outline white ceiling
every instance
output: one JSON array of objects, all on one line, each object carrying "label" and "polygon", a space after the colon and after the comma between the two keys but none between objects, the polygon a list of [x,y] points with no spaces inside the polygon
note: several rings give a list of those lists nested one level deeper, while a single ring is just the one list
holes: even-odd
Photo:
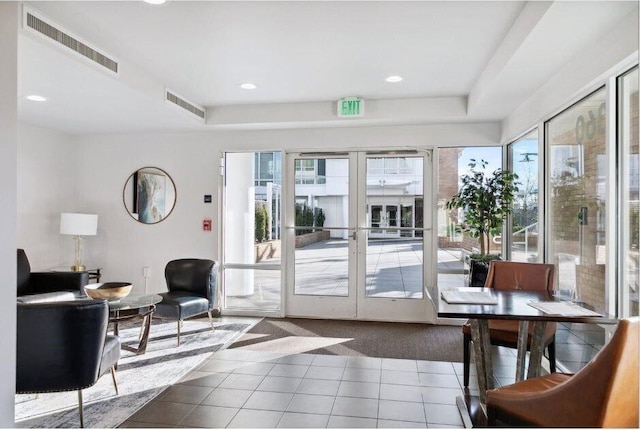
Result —
[{"label": "white ceiling", "polygon": [[[500,121],[572,58],[609,31],[628,14],[637,10],[637,2],[592,1],[588,2],[392,1],[296,1],[292,2],[194,1],[171,0],[157,7],[138,1],[116,1],[24,2],[36,15],[120,62],[120,75],[114,76],[50,40],[23,28],[19,38],[19,120],[74,134],[201,130],[220,128],[327,126],[476,121]],[[340,121],[335,114],[335,101],[346,96],[358,96],[366,99],[365,119]],[[206,124],[164,101],[165,87],[208,111]],[[33,93],[48,97],[47,103],[33,103],[23,98]],[[391,84],[383,80],[392,73],[405,77],[401,83]],[[256,90],[246,91],[237,86],[246,80],[259,85]]]}]

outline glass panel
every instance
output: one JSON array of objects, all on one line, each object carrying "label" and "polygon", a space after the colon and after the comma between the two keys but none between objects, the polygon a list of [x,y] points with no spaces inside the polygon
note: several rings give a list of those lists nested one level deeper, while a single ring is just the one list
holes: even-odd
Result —
[{"label": "glass panel", "polygon": [[605,269],[605,256],[606,248],[604,226],[606,197],[605,193],[606,161],[606,115],[605,90],[601,89],[560,114],[547,123],[548,142],[549,194],[549,208],[550,256],[556,264],[557,288],[564,294],[601,309],[606,309]]},{"label": "glass panel", "polygon": [[281,270],[241,269],[231,269],[227,268],[225,271],[225,278],[240,279],[253,283],[254,289],[254,293],[245,295],[234,295],[226,294],[225,309],[244,310],[252,310],[275,311],[280,309],[281,292]]},{"label": "glass panel", "polygon": [[539,163],[538,144],[538,134],[537,129],[509,145],[510,157],[510,169],[518,175],[519,191],[514,203],[512,223],[511,260],[515,261],[534,262],[538,260],[538,170]]},{"label": "glass panel", "polygon": [[[423,299],[423,250],[422,231],[418,232],[414,231],[413,218],[414,208],[419,207],[422,211],[423,191],[423,157],[402,158],[394,157],[378,157],[366,159],[366,182],[367,204],[370,208],[369,231],[367,242],[366,265],[366,297],[383,297]],[[415,227],[422,227],[422,216],[420,216],[420,224]],[[397,227],[408,228],[401,232]]]},{"label": "glass panel", "polygon": [[256,181],[258,166],[263,174],[262,179],[281,171],[279,152],[267,153],[226,153],[225,160],[224,236],[224,264],[251,265],[252,268],[224,269],[225,308],[242,309],[271,310],[280,309],[280,270],[253,269],[254,264],[268,264],[279,268],[281,255],[280,229],[281,187],[274,180]]},{"label": "glass panel", "polygon": [[[405,203],[401,205],[401,228],[409,228],[414,227],[413,222],[413,217],[414,205]],[[411,237],[412,231],[401,230],[401,237]],[[421,235],[416,237],[422,237]]]},{"label": "glass panel", "polygon": [[[450,211],[446,209],[446,203],[459,189],[459,178],[467,173],[469,169],[468,165],[471,159],[488,161],[487,171],[492,171],[502,166],[502,147],[459,147],[457,148],[439,148],[438,153],[439,162],[437,227],[438,231],[438,287],[445,288],[467,286],[468,282],[467,276],[468,270],[464,262],[466,254],[479,252],[479,243],[477,239],[462,233],[459,227],[464,215],[461,211],[455,210]],[[500,236],[491,239],[490,253],[501,253]]]},{"label": "glass panel", "polygon": [[622,317],[637,316],[639,312],[640,246],[640,214],[640,157],[639,153],[638,72],[637,68],[619,78],[620,89],[619,98],[619,122],[622,180],[622,206],[621,210],[622,230],[621,238],[622,242],[622,259],[625,263],[622,270],[621,295]]},{"label": "glass panel", "polygon": [[371,208],[371,221],[372,233],[377,234],[381,234],[384,232],[383,231],[377,228],[381,226],[381,215],[383,207],[380,205],[372,205]]},{"label": "glass panel", "polygon": [[[295,201],[296,209],[295,224],[296,228],[295,249],[295,276],[294,295],[305,295],[348,296],[348,268],[349,246],[348,213],[349,199],[348,195],[349,185],[349,160],[345,158],[324,160],[308,159],[295,159],[296,171]],[[321,166],[326,173],[319,182],[316,177],[316,166]],[[306,181],[299,181],[303,166],[307,169]],[[323,226],[332,227],[332,230],[322,230]],[[308,174],[309,168],[312,174]]]}]

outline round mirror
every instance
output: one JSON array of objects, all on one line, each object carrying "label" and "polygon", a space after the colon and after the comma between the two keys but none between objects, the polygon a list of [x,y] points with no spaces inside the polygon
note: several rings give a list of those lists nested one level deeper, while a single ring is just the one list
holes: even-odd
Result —
[{"label": "round mirror", "polygon": [[175,185],[171,177],[162,169],[155,167],[144,167],[134,172],[128,179],[125,185],[123,193],[123,199],[125,207],[130,216],[141,223],[148,224],[155,224],[165,219],[172,211],[175,205],[176,199],[176,192]]}]

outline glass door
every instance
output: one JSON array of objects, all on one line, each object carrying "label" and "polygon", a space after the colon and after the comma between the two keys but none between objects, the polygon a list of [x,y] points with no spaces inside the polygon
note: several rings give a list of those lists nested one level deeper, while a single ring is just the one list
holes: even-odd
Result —
[{"label": "glass door", "polygon": [[289,249],[286,314],[292,316],[351,319],[406,321],[433,321],[433,313],[424,293],[424,286],[431,283],[432,266],[424,263],[431,261],[431,213],[422,214],[424,206],[431,207],[431,187],[426,187],[425,183],[431,184],[431,152],[419,154],[412,150],[411,156],[376,154],[357,152],[337,154],[288,154],[287,165],[290,173],[288,181],[296,183],[287,197],[287,229]]},{"label": "glass door", "polygon": [[397,227],[398,225],[400,210],[399,205],[371,204],[369,212],[369,226],[371,227],[370,236],[372,238],[400,238],[400,230],[389,228],[392,227]]},{"label": "glass door", "polygon": [[286,198],[286,229],[288,244],[287,272],[288,276],[286,314],[290,316],[348,319],[356,318],[356,271],[352,269],[355,263],[357,250],[356,211],[356,181],[352,177],[357,168],[355,154],[288,154],[287,164],[290,185]]}]

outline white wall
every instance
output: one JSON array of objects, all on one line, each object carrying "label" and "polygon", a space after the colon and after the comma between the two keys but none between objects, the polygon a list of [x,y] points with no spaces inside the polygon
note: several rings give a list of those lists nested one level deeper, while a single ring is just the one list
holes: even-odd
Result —
[{"label": "white wall", "polygon": [[[17,215],[17,248],[24,248],[34,271],[45,270],[53,267],[72,266],[74,259],[75,242],[71,236],[63,236],[59,234],[60,212],[81,212],[85,209],[78,197],[78,184],[76,172],[79,165],[79,159],[75,145],[70,136],[44,129],[21,124],[19,128],[18,160],[17,165],[17,190],[18,194]],[[86,247],[91,248],[93,238],[87,238]]]},{"label": "white wall", "polygon": [[[78,198],[84,209],[99,215],[98,233],[85,250],[86,259],[103,267],[104,281],[128,281],[134,283],[134,292],[145,292],[144,266],[151,268],[146,291],[155,292],[165,291],[164,268],[168,261],[178,258],[217,258],[216,248],[217,244],[215,231],[202,231],[202,220],[208,218],[217,221],[217,203],[204,204],[204,194],[217,195],[218,158],[211,136],[207,134],[177,135],[153,135],[99,136],[74,138],[74,144],[81,157],[78,172]],[[159,224],[140,224],[126,213],[123,201],[123,189],[128,178],[135,170],[147,166],[158,167],[166,171],[173,179],[176,189],[176,205],[172,213]]]},{"label": "white wall", "polygon": [[16,167],[18,132],[17,123],[17,91],[18,73],[17,66],[18,44],[18,18],[19,10],[17,2],[0,2],[0,76],[0,201],[3,207],[0,213],[0,272],[2,276],[0,310],[0,325],[2,332],[0,339],[0,381],[0,428],[14,428],[14,405],[16,357],[15,352],[16,346],[16,213],[14,209],[16,205]]}]

